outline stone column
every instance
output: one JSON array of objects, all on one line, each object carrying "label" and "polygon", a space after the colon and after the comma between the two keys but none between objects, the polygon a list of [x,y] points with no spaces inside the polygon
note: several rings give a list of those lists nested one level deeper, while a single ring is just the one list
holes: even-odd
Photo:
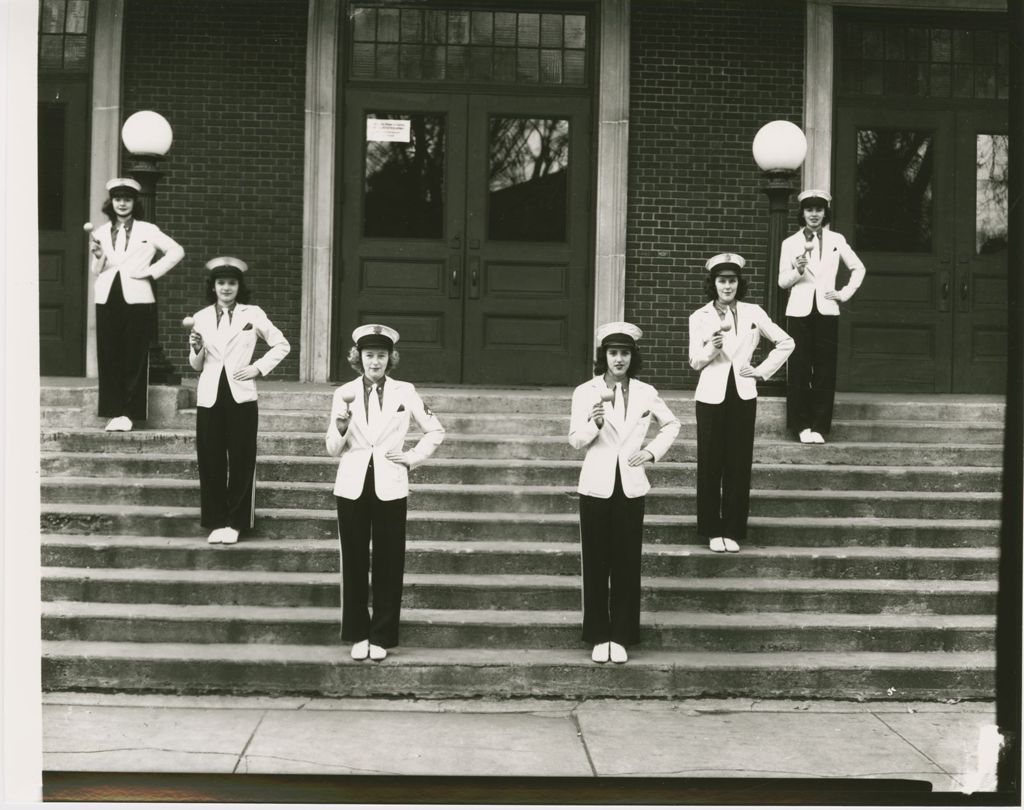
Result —
[{"label": "stone column", "polygon": [[335,142],[337,123],[336,109],[339,41],[338,3],[333,0],[310,0],[307,51],[305,116],[305,144],[302,277],[299,379],[308,382],[327,382],[330,370],[331,330],[331,312],[334,305],[333,281],[335,178]]},{"label": "stone column", "polygon": [[805,54],[804,131],[808,144],[807,156],[803,168],[803,187],[830,190],[831,173],[834,54],[834,8],[829,0],[807,0],[806,13]]}]

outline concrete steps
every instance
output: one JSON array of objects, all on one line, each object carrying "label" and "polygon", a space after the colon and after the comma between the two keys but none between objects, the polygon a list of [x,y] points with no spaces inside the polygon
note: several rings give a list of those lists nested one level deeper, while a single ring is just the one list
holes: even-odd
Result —
[{"label": "concrete steps", "polygon": [[579,640],[579,563],[576,483],[581,455],[566,443],[570,389],[419,389],[449,431],[437,455],[412,475],[401,646],[382,665],[353,662],[339,636],[339,565],[332,484],[337,463],[325,456],[323,435],[333,387],[275,383],[261,386],[257,530],[234,547],[208,546],[199,527],[194,441],[194,386],[151,390],[149,429],[108,435],[94,415],[96,391],[87,384],[44,383],[42,404],[44,688],[276,694],[464,696],[724,695],[883,698],[893,686],[906,698],[992,696],[1003,404],[995,398],[839,395],[833,442],[807,447],[785,438],[783,399],[759,400],[750,536],[739,555],[717,555],[695,544],[693,404],[689,394],[669,391],[665,399],[683,423],[681,439],[651,473],[643,558],[643,640],[625,667],[595,666]]}]

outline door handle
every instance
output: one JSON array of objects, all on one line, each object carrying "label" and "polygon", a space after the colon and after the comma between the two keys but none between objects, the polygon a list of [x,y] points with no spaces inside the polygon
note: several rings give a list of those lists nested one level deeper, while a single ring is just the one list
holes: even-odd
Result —
[{"label": "door handle", "polygon": [[479,281],[480,259],[477,255],[469,258],[469,298],[475,299],[479,298]]},{"label": "door handle", "polygon": [[942,270],[939,275],[940,291],[940,299],[938,308],[940,312],[949,312],[949,300],[951,288],[950,281],[950,272],[947,270]]},{"label": "door handle", "polygon": [[959,303],[958,310],[962,312],[969,311],[970,307],[969,299],[970,293],[969,276],[964,275],[961,280],[959,288]]},{"label": "door handle", "polygon": [[450,271],[449,298],[458,298],[461,294],[460,288],[462,271],[462,257],[461,253],[451,254],[449,261]]}]

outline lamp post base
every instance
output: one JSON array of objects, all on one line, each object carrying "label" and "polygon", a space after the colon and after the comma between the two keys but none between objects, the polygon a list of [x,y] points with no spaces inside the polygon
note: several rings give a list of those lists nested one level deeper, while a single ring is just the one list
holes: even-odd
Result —
[{"label": "lamp post base", "polygon": [[[778,285],[778,265],[782,242],[785,238],[787,229],[786,219],[789,208],[789,197],[795,190],[795,171],[780,171],[764,172],[765,185],[761,188],[768,198],[769,207],[765,265],[765,310],[774,321],[784,328],[785,324],[784,298]],[[760,385],[760,392],[774,396],[784,396],[786,392],[786,384],[784,373]]]}]

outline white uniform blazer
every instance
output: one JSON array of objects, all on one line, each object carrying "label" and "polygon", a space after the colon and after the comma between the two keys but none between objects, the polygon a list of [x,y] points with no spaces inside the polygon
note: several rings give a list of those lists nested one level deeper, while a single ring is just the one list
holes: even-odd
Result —
[{"label": "white uniform blazer", "polygon": [[844,301],[852,297],[863,281],[866,271],[863,263],[841,234],[831,231],[827,226],[821,229],[822,245],[820,258],[816,239],[809,255],[807,268],[802,275],[793,267],[793,261],[807,250],[803,229],[785,239],[781,247],[778,285],[790,291],[786,312],[787,316],[804,317],[810,314],[812,300],[816,302],[818,312],[824,315],[838,316],[840,311],[837,301],[825,299],[825,293],[834,290],[840,261],[844,262],[851,273],[848,284],[838,291]]},{"label": "white uniform blazer", "polygon": [[[680,429],[680,424],[654,387],[637,379],[630,379],[625,420],[621,420],[608,401],[604,403],[604,425],[600,428],[589,418],[593,406],[607,390],[602,374],[576,387],[572,399],[569,442],[576,449],[586,449],[577,490],[580,494],[603,498],[611,497],[614,489],[616,465],[620,473],[623,491],[628,498],[644,496],[650,488],[644,465],[629,466],[629,458],[640,449],[651,451],[656,463],[668,451]],[[641,449],[653,416],[659,423],[658,433],[645,447]]]},{"label": "white uniform blazer", "polygon": [[[90,263],[90,271],[97,276],[95,283],[95,303],[105,304],[115,277],[120,273],[123,297],[127,304],[142,304],[155,302],[151,281],[163,276],[184,258],[184,250],[179,244],[160,230],[155,224],[141,220],[134,220],[129,243],[126,248],[124,235],[119,235],[117,249],[112,244],[112,223],[108,222],[95,229],[93,235],[102,247],[103,255],[98,258],[93,256]],[[164,255],[157,261],[152,260],[158,251]]]},{"label": "white uniform blazer", "polygon": [[694,312],[689,319],[689,358],[691,367],[701,372],[694,399],[709,404],[718,404],[724,401],[729,374],[734,373],[737,392],[741,399],[748,400],[757,397],[756,381],[751,377],[742,377],[738,371],[750,361],[762,335],[774,343],[774,348],[754,370],[763,379],[769,379],[784,363],[795,347],[795,342],[786,332],[773,322],[760,306],[740,301],[736,303],[737,313],[737,328],[723,333],[723,347],[717,350],[712,342],[713,334],[723,326],[713,301]]},{"label": "white uniform blazer", "polygon": [[[203,338],[203,348],[197,353],[190,349],[189,361],[192,368],[201,372],[197,387],[197,404],[202,407],[212,407],[216,402],[221,371],[225,369],[233,399],[239,403],[257,400],[255,380],[238,381],[233,378],[234,372],[252,363],[260,370],[262,376],[267,376],[289,353],[290,345],[282,333],[271,321],[261,307],[237,303],[235,307],[226,334],[218,333],[215,303],[196,313],[194,328]],[[258,336],[269,345],[268,351],[258,360],[252,361]]]},{"label": "white uniform blazer", "polygon": [[[388,501],[408,497],[408,472],[426,461],[443,441],[444,429],[436,416],[425,407],[413,384],[386,377],[383,390],[383,401],[379,417],[374,424],[369,424],[364,399],[362,376],[335,389],[329,425],[326,435],[326,448],[329,455],[340,458],[334,490],[336,496],[354,500],[361,496],[369,462],[373,458],[375,493],[380,500]],[[388,460],[385,455],[392,450],[402,451],[410,423],[410,417],[414,418],[423,434],[417,444],[405,453],[410,467]],[[344,398],[347,394],[354,398],[348,407],[351,415],[346,433],[341,435],[335,421],[346,409]]]}]

